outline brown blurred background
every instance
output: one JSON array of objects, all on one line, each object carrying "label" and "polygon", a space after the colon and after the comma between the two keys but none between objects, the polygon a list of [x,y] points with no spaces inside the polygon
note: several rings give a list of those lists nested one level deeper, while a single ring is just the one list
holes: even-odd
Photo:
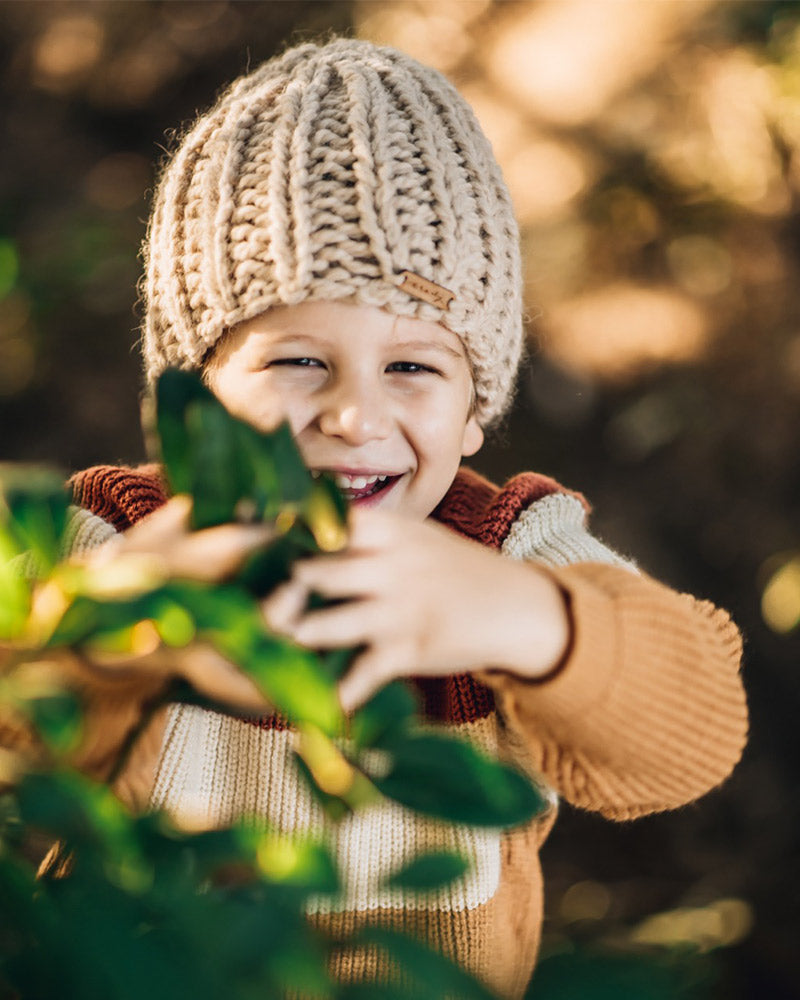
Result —
[{"label": "brown blurred background", "polygon": [[725,788],[681,812],[619,826],[565,809],[543,855],[549,895],[543,957],[535,997],[800,997],[798,803],[800,624],[800,237],[800,4],[765,0],[508,0],[227,2],[73,1],[0,3],[0,459],[48,461],[69,470],[95,463],[142,460],[135,300],[142,240],[156,165],[172,136],[232,78],[292,42],[333,30],[395,45],[448,74],[472,102],[507,176],[523,231],[531,354],[512,417],[473,464],[498,480],[527,467],[548,472],[592,499],[596,532],[663,580],[729,607],[746,635],[745,676],[752,707],[752,737],[743,761]]}]

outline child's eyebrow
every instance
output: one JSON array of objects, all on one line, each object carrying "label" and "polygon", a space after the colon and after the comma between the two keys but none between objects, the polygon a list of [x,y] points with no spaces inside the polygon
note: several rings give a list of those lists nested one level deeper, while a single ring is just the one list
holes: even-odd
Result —
[{"label": "child's eyebrow", "polygon": [[269,331],[269,334],[275,342],[287,340],[308,340],[310,341],[319,340],[320,338],[312,333],[291,329],[282,329],[275,331]]},{"label": "child's eyebrow", "polygon": [[319,348],[324,342],[324,338],[316,337],[312,334],[291,330],[282,330],[278,331],[261,331],[261,337],[256,341],[255,345],[259,351],[267,348],[280,347],[288,344],[313,348]]},{"label": "child's eyebrow", "polygon": [[403,340],[394,344],[393,347],[398,350],[409,349],[430,350],[438,352],[446,353],[459,360],[464,358],[463,351],[460,351],[448,344],[436,341],[424,340]]},{"label": "child's eyebrow", "polygon": [[[391,351],[414,350],[426,350],[446,354],[455,359],[462,360],[465,356],[462,350],[443,342],[421,338],[414,339],[403,339],[392,342],[390,346]],[[297,329],[283,329],[272,334],[270,341],[274,347],[288,342],[295,343],[304,343],[316,346],[326,343],[326,336],[315,335],[314,333]]]}]

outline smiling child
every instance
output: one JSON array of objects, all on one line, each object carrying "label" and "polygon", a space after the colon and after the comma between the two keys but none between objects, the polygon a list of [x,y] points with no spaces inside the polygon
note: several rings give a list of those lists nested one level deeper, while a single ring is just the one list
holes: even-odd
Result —
[{"label": "smiling child", "polygon": [[[500,490],[461,465],[508,408],[522,348],[522,282],[517,228],[501,172],[470,108],[442,76],[396,51],[356,40],[293,48],[236,81],[186,135],[162,175],[146,246],[144,353],[148,380],[172,364],[199,371],[230,411],[266,430],[287,418],[308,467],[333,473],[351,504],[351,539],[346,551],[303,562],[264,605],[268,625],[313,648],[363,647],[340,687],[342,706],[352,709],[392,678],[407,678],[421,696],[423,715],[522,765],[550,791],[551,811],[527,826],[502,832],[445,827],[390,804],[368,809],[329,831],[347,882],[342,899],[313,908],[312,918],[338,934],[370,922],[420,931],[505,997],[522,996],[535,962],[543,915],[538,849],[553,823],[557,798],[619,821],[682,805],[724,782],[741,754],[748,720],[739,673],[740,639],[726,612],[655,582],[589,534],[585,502],[544,475],[524,472]],[[129,802],[168,809],[178,820],[213,826],[253,813],[285,830],[323,832],[326,823],[299,783],[290,763],[291,731],[269,714],[255,722],[181,705],[147,733],[116,788]],[[199,573],[221,566],[243,539],[234,525],[211,555],[187,538],[180,497],[168,502],[157,472],[104,466],[76,476],[75,553],[103,541],[111,556],[122,547],[184,554],[170,565]],[[381,888],[381,879],[420,847],[456,847],[471,860],[471,874],[434,899],[400,899]],[[343,956],[336,972],[345,979],[378,974],[376,957]],[[311,590],[336,600],[324,610],[305,611]],[[236,671],[207,659],[224,689]]]}]

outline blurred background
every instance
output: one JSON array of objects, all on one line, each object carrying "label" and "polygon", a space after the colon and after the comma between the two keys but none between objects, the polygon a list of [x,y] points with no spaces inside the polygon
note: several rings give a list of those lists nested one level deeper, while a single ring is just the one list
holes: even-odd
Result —
[{"label": "blurred background", "polygon": [[618,826],[565,808],[543,854],[547,888],[547,921],[536,998],[800,997],[800,869],[798,796],[800,628],[800,4],[765,0],[436,0],[277,2],[71,0],[64,2],[0,2],[0,460],[51,462],[68,471],[99,462],[137,463],[145,457],[139,428],[136,284],[155,168],[174,136],[229,80],[289,43],[337,31],[391,44],[446,72],[472,103],[504,168],[523,232],[530,355],[513,412],[505,427],[471,464],[498,481],[528,467],[551,474],[592,499],[596,533],[666,582],[729,607],[746,636],[745,675],[752,711],[752,740],[732,780],[701,803],[678,812]]}]

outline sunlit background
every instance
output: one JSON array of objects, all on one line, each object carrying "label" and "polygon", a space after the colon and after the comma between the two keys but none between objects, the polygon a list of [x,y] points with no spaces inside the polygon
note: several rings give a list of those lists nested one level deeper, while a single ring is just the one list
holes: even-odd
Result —
[{"label": "sunlit background", "polygon": [[591,497],[596,531],[666,581],[727,606],[744,629],[754,731],[745,759],[728,785],[692,809],[619,827],[566,810],[543,854],[548,888],[544,957],[534,995],[547,997],[795,997],[799,995],[798,717],[800,710],[800,236],[800,8],[795,2],[697,0],[437,0],[433,2],[143,2],[0,2],[0,413],[3,460],[46,460],[69,470],[100,462],[140,462],[136,290],[141,242],[157,163],[174,130],[211,102],[224,83],[289,42],[338,31],[397,46],[448,74],[473,104],[504,169],[523,231],[530,357],[508,425],[473,464],[498,480],[524,468],[543,470]]}]

